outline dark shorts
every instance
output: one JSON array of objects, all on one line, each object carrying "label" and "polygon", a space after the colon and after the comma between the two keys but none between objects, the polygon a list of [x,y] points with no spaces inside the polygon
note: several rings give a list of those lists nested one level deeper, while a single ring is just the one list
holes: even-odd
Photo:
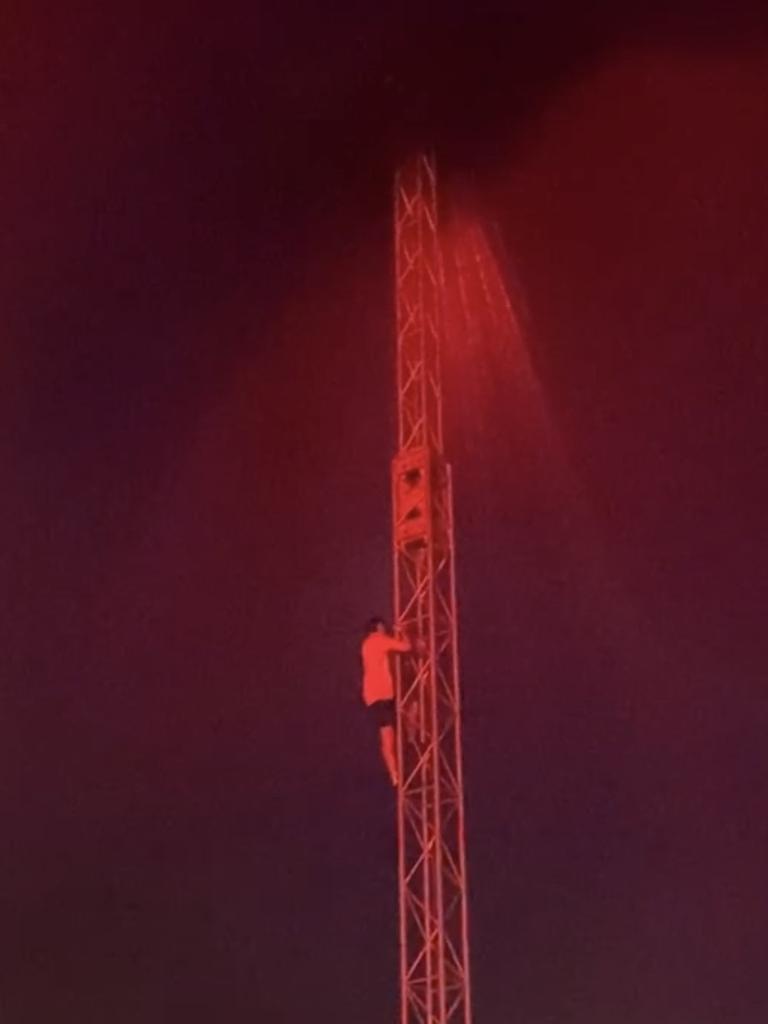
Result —
[{"label": "dark shorts", "polygon": [[377,701],[367,706],[367,713],[369,718],[378,729],[388,726],[394,726],[395,722],[395,711],[394,700],[385,700]]}]

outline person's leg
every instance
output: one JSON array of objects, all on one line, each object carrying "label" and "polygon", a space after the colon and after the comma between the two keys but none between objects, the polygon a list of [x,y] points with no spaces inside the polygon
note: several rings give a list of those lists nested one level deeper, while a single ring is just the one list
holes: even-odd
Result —
[{"label": "person's leg", "polygon": [[395,733],[393,725],[384,725],[379,729],[381,753],[391,781],[393,786],[397,786],[398,782],[396,749],[395,742]]}]

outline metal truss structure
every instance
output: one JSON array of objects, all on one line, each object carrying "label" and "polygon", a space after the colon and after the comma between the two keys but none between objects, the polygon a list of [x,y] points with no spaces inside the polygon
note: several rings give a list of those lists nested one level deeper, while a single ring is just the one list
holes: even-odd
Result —
[{"label": "metal truss structure", "polygon": [[400,659],[397,682],[398,834],[401,1003],[400,1024],[471,1024],[464,810],[451,473],[443,452],[440,346],[443,330],[443,274],[438,230],[436,181],[433,160],[422,155],[404,165],[397,174],[395,190],[395,251],[397,332],[398,452],[393,461],[393,538],[396,628],[416,641],[413,654]]}]

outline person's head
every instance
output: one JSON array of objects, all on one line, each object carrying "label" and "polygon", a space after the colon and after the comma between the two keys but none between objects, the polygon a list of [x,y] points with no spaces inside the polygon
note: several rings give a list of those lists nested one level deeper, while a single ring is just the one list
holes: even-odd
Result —
[{"label": "person's head", "polygon": [[384,620],[379,617],[372,617],[366,624],[365,632],[366,636],[375,633],[387,633],[387,626]]}]

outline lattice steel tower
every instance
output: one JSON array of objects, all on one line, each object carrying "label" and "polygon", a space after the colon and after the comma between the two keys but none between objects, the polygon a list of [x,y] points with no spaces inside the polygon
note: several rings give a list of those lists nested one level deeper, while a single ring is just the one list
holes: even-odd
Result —
[{"label": "lattice steel tower", "polygon": [[443,331],[443,282],[434,163],[421,155],[405,164],[397,174],[395,189],[398,432],[400,448],[393,462],[393,533],[396,627],[419,641],[416,654],[400,660],[397,689],[398,804],[401,1024],[471,1024],[465,842],[451,474],[443,450],[440,348]]}]

